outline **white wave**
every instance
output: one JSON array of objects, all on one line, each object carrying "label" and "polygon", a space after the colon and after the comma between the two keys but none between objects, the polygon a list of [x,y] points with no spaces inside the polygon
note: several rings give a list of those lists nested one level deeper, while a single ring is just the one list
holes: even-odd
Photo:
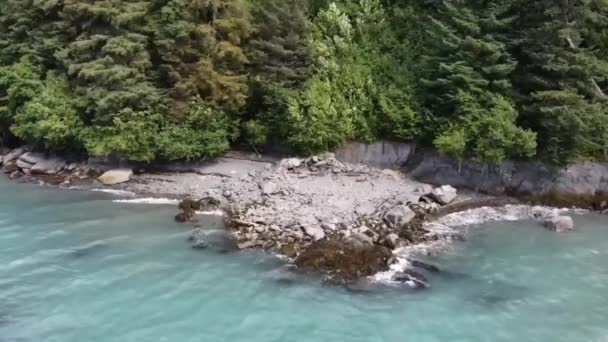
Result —
[{"label": "white wave", "polygon": [[195,213],[199,215],[218,216],[224,216],[225,214],[226,213],[222,210],[218,209],[216,210],[202,211],[198,211]]},{"label": "white wave", "polygon": [[129,191],[113,189],[92,189],[92,191],[96,192],[100,192],[112,194],[117,196],[128,197],[134,197],[137,195],[134,193]]},{"label": "white wave", "polygon": [[442,217],[435,221],[425,223],[424,227],[429,231],[428,235],[439,235],[445,237],[437,240],[414,245],[398,249],[393,252],[397,262],[391,265],[388,271],[379,273],[371,277],[373,281],[392,284],[392,279],[395,274],[404,271],[409,265],[408,258],[416,258],[416,256],[437,254],[453,245],[450,237],[459,232],[461,228],[495,222],[531,220],[541,220],[546,217],[558,214],[571,213],[583,213],[587,212],[586,210],[574,209],[560,209],[542,206],[512,205],[507,205],[503,207],[482,207],[454,213]]},{"label": "white wave", "polygon": [[112,201],[115,203],[138,204],[158,204],[171,205],[175,205],[179,204],[179,200],[166,198],[153,198],[149,197],[151,198],[147,198],[125,199],[116,200]]}]

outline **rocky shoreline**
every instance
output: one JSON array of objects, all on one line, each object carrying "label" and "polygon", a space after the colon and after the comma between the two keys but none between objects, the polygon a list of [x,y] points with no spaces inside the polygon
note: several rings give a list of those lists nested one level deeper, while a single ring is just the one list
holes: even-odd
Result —
[{"label": "rocky shoreline", "polygon": [[[472,192],[460,192],[448,185],[434,187],[411,179],[398,170],[373,168],[360,164],[350,164],[339,161],[333,153],[303,159],[293,158],[279,160],[261,161],[227,158],[199,165],[173,165],[160,168],[154,167],[155,172],[151,173],[140,167],[113,169],[108,165],[96,163],[76,163],[21,148],[5,152],[0,158],[3,171],[13,179],[65,187],[104,188],[128,191],[141,195],[172,197],[181,200],[176,221],[194,224],[191,238],[192,248],[206,248],[208,244],[201,229],[196,227],[197,215],[202,211],[221,209],[226,213],[226,227],[231,238],[239,249],[260,249],[285,256],[301,271],[329,274],[335,282],[348,283],[386,271],[399,262],[397,255],[404,250],[462,239],[460,232],[453,229],[438,229],[434,223],[449,214],[483,206],[502,206],[516,202],[511,198],[487,196]],[[416,288],[429,286],[419,272],[407,266],[394,273],[391,280],[404,283]],[[560,218],[552,228],[569,223]],[[420,260],[412,260],[417,266],[424,265]]]}]

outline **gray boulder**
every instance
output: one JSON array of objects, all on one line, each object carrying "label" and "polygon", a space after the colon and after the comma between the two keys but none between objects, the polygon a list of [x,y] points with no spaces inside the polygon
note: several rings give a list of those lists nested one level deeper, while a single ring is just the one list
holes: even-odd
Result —
[{"label": "gray boulder", "polygon": [[430,195],[436,202],[442,205],[446,205],[449,204],[455,200],[457,196],[457,190],[453,187],[449,185],[445,185],[434,189],[433,190]]},{"label": "gray boulder", "polygon": [[43,174],[54,175],[64,169],[66,165],[65,161],[59,158],[51,158],[39,162],[34,165],[31,169],[32,174]]},{"label": "gray boulder", "polygon": [[297,158],[289,158],[281,161],[281,166],[284,168],[288,170],[292,170],[297,168],[301,166],[302,164],[302,160]]},{"label": "gray boulder", "polygon": [[356,247],[364,247],[373,245],[373,239],[367,235],[363,233],[359,232],[355,232],[357,233],[353,233],[347,238],[347,242],[352,245]]},{"label": "gray boulder", "polygon": [[406,205],[400,205],[391,209],[386,212],[383,218],[386,224],[392,227],[400,227],[409,223],[416,215],[416,213]]},{"label": "gray boulder", "polygon": [[20,147],[13,150],[4,156],[3,161],[4,162],[6,163],[7,162],[13,161],[17,159],[22,155],[27,152],[26,148],[24,147]]},{"label": "gray boulder", "polygon": [[133,174],[133,171],[130,169],[114,169],[108,171],[101,175],[98,179],[102,184],[107,185],[111,185],[123,183],[129,181]]},{"label": "gray boulder", "polygon": [[34,165],[41,162],[45,161],[46,159],[45,155],[41,153],[33,152],[29,152],[22,154],[18,159],[26,163]]},{"label": "gray boulder", "polygon": [[325,234],[324,230],[320,227],[312,225],[306,225],[302,227],[303,232],[307,235],[311,237],[314,241],[318,241],[323,239],[325,238]]},{"label": "gray boulder", "polygon": [[20,159],[19,158],[16,162],[16,166],[21,169],[24,170],[28,170],[32,168],[33,164],[27,163],[27,162]]},{"label": "gray boulder", "polygon": [[555,231],[559,233],[564,232],[571,231],[575,229],[574,221],[573,221],[572,217],[568,216],[554,216],[546,219],[544,223],[547,228]]},{"label": "gray boulder", "polygon": [[400,240],[400,239],[398,235],[393,233],[391,233],[384,238],[384,245],[389,248],[392,249],[396,249],[398,246],[399,248]]}]

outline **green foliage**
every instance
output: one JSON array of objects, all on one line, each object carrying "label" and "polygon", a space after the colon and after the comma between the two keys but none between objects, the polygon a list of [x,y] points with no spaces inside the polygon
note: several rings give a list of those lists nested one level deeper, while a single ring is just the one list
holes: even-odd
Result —
[{"label": "green foliage", "polygon": [[335,86],[328,81],[314,78],[306,89],[300,96],[291,98],[288,107],[288,114],[290,129],[289,142],[296,148],[305,153],[314,153],[328,150],[346,142],[354,137],[354,124],[352,118],[345,109],[350,106],[339,90],[336,90]]},{"label": "green foliage", "polygon": [[440,151],[456,159],[473,158],[490,163],[499,163],[506,159],[538,157],[560,165],[580,160],[608,160],[608,0],[488,0],[153,0],[0,0],[0,144],[30,143],[54,151],[83,150],[94,156],[120,156],[135,160],[198,160],[220,156],[236,139],[254,145],[283,144],[305,153],[323,152],[352,140],[394,139],[435,145]]},{"label": "green foliage", "polygon": [[[391,52],[397,44],[393,33],[385,18],[385,13],[378,0],[364,0],[342,7],[335,3],[330,3],[327,9],[321,10],[314,22],[313,37],[313,46],[317,61],[316,75],[301,94],[299,99],[292,100],[289,110],[291,126],[290,141],[301,150],[308,152],[334,148],[352,139],[370,141],[379,137],[390,138],[411,139],[415,136],[416,114],[412,106],[413,96],[408,71]],[[311,126],[316,133],[311,132]]]},{"label": "green foliage", "polygon": [[21,108],[14,118],[14,123],[11,128],[12,132],[18,137],[27,143],[41,145],[50,150],[62,150],[79,145],[78,141],[83,127],[83,123],[78,115],[72,96],[67,85],[67,81],[63,78],[50,75],[46,80],[44,86],[41,91]]},{"label": "green foliage", "polygon": [[190,103],[187,113],[187,119],[182,124],[169,124],[161,131],[158,139],[159,157],[165,160],[199,160],[205,158],[213,158],[221,156],[229,147],[230,142],[236,138],[236,125],[233,121],[225,112],[213,109],[210,105],[200,98],[196,98]]},{"label": "green foliage", "polygon": [[9,139],[10,128],[14,121],[16,115],[27,102],[38,95],[43,87],[41,79],[40,70],[34,65],[29,56],[24,56],[16,63],[9,66],[0,67],[0,143],[4,142]]},{"label": "green foliage", "polygon": [[552,162],[562,164],[582,159],[605,158],[608,145],[605,138],[608,127],[606,106],[608,99],[605,93],[608,77],[608,59],[605,52],[606,41],[601,38],[608,24],[608,3],[604,0],[588,0],[573,2],[563,2],[551,0],[530,2],[517,1],[515,7],[524,14],[516,25],[522,28],[522,35],[512,42],[512,49],[518,53],[521,61],[513,77],[514,82],[517,87],[519,103],[522,109],[522,123],[538,132],[539,136],[539,153],[541,157]]},{"label": "green foliage", "polygon": [[457,96],[459,122],[454,122],[435,139],[434,144],[442,152],[454,158],[461,160],[465,157],[471,156],[485,162],[498,164],[508,158],[529,157],[534,156],[536,145],[536,134],[528,130],[522,129],[515,124],[517,113],[512,103],[501,96],[488,96],[490,102],[484,103],[479,102],[477,97],[469,93],[461,92]]},{"label": "green foliage", "polygon": [[151,161],[155,159],[156,155],[156,143],[161,122],[161,117],[157,113],[140,111],[136,112],[130,109],[124,109],[114,116],[112,125],[108,125],[100,126],[96,125],[87,127],[83,130],[82,137],[85,146],[90,155],[100,157],[119,156],[128,158],[134,161]]},{"label": "green foliage", "polygon": [[242,48],[252,31],[247,3],[243,0],[207,0],[203,1],[169,0],[157,12],[151,27],[153,32],[154,43],[160,62],[161,79],[168,89],[171,100],[171,106],[174,111],[180,112],[185,108],[192,97],[199,96],[217,108],[229,111],[236,111],[246,103],[248,89],[246,81],[245,66],[248,60]]},{"label": "green foliage", "polygon": [[249,120],[244,125],[243,134],[246,141],[252,145],[257,146],[263,145],[267,143],[268,132],[268,128],[262,123],[258,120]]},{"label": "green foliage", "polygon": [[437,136],[434,142],[435,147],[441,152],[454,159],[458,160],[462,160],[465,156],[466,147],[467,141],[467,135],[464,128],[451,127],[445,131]]}]

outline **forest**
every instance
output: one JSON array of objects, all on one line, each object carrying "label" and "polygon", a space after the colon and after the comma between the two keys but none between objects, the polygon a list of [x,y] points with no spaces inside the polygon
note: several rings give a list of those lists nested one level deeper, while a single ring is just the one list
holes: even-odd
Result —
[{"label": "forest", "polygon": [[158,0],[0,0],[0,141],[3,146],[30,144],[54,153],[70,153],[100,157],[119,156],[135,161],[200,160],[219,156],[235,143],[258,148],[278,144],[303,155],[331,149],[350,141],[397,140],[431,146],[456,159],[471,158],[496,165],[507,159],[537,159],[559,165],[588,160],[608,160],[608,0]]}]

